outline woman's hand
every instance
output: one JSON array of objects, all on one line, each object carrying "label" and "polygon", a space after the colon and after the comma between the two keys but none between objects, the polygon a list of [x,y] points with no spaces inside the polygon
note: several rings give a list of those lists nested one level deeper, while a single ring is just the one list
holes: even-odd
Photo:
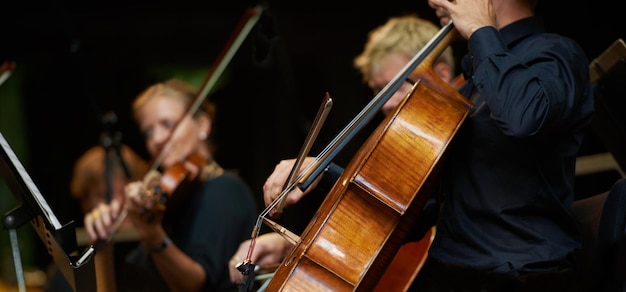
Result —
[{"label": "woman's hand", "polygon": [[[264,200],[266,206],[269,206],[280,195],[292,169],[295,165],[296,159],[281,160],[276,166],[273,172],[266,181],[263,186]],[[293,187],[287,195],[283,198],[285,206],[288,206],[296,203],[305,195],[318,184],[321,177],[321,176],[313,182],[305,192],[301,190],[296,186]],[[299,172],[300,173],[311,165],[315,161],[315,157],[306,157],[301,164]],[[277,212],[276,208],[269,211],[272,216]]]},{"label": "woman's hand", "polygon": [[159,194],[153,192],[154,188],[150,189],[146,188],[143,182],[139,181],[128,183],[124,189],[125,195],[125,208],[133,224],[139,235],[141,241],[150,246],[162,239],[164,233],[161,225],[165,208],[163,204],[159,202]]},{"label": "woman's hand", "polygon": [[92,241],[99,239],[107,239],[111,232],[111,228],[120,214],[121,204],[118,200],[112,200],[110,204],[107,204],[103,202],[99,203],[95,208],[84,216],[84,226],[87,233]]}]

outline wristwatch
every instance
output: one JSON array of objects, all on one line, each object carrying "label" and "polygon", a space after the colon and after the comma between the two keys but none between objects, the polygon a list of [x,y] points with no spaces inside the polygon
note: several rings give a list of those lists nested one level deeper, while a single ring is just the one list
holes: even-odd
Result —
[{"label": "wristwatch", "polygon": [[167,236],[166,236],[163,241],[163,242],[155,246],[149,247],[148,246],[148,251],[151,252],[160,252],[164,250],[171,242],[171,239]]}]

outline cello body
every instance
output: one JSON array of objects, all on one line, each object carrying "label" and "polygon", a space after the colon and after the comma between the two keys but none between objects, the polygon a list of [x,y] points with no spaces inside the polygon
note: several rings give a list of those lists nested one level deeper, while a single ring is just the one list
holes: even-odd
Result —
[{"label": "cello body", "polygon": [[[414,85],[402,103],[377,127],[350,162],[323,202],[302,234],[299,241],[282,262],[267,287],[267,291],[374,291],[379,281],[403,243],[413,223],[418,220],[425,202],[431,196],[445,150],[472,107],[472,103],[435,75],[432,70],[433,62],[445,48],[456,34],[448,33],[444,40],[435,45],[432,53],[411,72],[410,77]],[[420,267],[423,262],[414,264]]]}]

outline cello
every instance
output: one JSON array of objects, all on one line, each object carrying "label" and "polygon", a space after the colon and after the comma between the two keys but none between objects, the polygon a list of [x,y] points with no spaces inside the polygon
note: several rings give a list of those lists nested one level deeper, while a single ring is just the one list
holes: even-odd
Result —
[{"label": "cello", "polygon": [[[349,124],[322,152],[297,181],[298,188],[305,189],[319,175],[345,143],[368,122],[403,82],[411,82],[413,87],[404,100],[392,114],[388,115],[370,136],[345,169],[343,173],[330,191],[295,245],[276,271],[266,289],[270,291],[372,291],[403,242],[411,226],[419,216],[426,201],[430,196],[446,148],[472,108],[472,103],[436,76],[432,70],[433,62],[457,34],[451,21],[439,32],[404,68]],[[280,200],[290,190],[288,186],[276,200]]]}]

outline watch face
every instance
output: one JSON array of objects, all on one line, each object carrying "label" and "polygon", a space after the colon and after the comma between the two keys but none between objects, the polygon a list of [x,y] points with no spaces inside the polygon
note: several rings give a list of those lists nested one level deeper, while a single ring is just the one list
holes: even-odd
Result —
[{"label": "watch face", "polygon": [[147,249],[151,252],[160,252],[164,250],[171,242],[171,239],[167,236],[166,236],[162,243],[158,245],[150,247]]}]

